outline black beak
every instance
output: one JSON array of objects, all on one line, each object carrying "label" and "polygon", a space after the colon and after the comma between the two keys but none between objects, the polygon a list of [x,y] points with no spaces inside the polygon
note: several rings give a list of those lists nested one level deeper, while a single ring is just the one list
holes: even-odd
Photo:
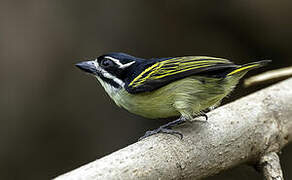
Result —
[{"label": "black beak", "polygon": [[95,74],[96,76],[97,72],[96,67],[95,68],[94,61],[83,61],[85,62],[81,62],[74,65],[76,66],[82,70],[88,73]]}]

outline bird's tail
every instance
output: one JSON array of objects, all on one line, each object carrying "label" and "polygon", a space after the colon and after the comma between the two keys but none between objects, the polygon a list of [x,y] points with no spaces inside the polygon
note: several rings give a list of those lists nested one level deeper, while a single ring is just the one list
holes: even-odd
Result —
[{"label": "bird's tail", "polygon": [[264,66],[270,62],[272,61],[270,60],[261,60],[263,61],[254,62],[246,64],[239,66],[235,69],[231,71],[231,72],[226,75],[229,76],[237,74],[244,74],[250,70],[258,68]]}]

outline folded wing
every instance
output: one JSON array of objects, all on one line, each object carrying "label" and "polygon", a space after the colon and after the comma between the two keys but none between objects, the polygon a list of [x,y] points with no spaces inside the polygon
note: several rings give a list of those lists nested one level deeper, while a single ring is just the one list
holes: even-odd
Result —
[{"label": "folded wing", "polygon": [[155,90],[176,80],[193,75],[211,76],[219,78],[226,75],[225,71],[226,72],[230,72],[230,70],[238,66],[235,65],[230,61],[226,59],[210,57],[200,56],[190,56],[186,57],[182,57],[172,58],[164,60],[158,61],[151,66],[146,69],[138,75],[131,81],[127,84],[126,90],[130,93],[136,93],[147,92]]}]

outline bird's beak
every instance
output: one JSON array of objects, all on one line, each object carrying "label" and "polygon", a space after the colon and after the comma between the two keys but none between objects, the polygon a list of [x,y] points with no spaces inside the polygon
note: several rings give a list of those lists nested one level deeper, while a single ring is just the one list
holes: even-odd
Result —
[{"label": "bird's beak", "polygon": [[95,62],[93,61],[85,61],[81,62],[74,65],[76,66],[82,70],[88,73],[92,74],[97,75],[97,70],[95,64]]}]

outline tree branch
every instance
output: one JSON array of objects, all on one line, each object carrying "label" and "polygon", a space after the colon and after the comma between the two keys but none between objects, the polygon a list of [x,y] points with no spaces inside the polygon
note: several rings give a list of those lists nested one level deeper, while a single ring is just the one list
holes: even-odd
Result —
[{"label": "tree branch", "polygon": [[275,82],[281,80],[288,79],[286,78],[292,77],[292,65],[291,67],[287,67],[273,70],[265,72],[261,74],[256,75],[244,80],[244,86],[247,87],[259,84],[267,83],[271,82]]},{"label": "tree branch", "polygon": [[283,175],[282,170],[280,165],[280,161],[278,155],[274,152],[273,152],[263,156],[262,157],[260,160],[260,164],[262,167],[263,173],[265,177],[266,180],[283,180]]},{"label": "tree branch", "polygon": [[223,106],[208,113],[209,119],[207,122],[202,122],[196,121],[191,124],[186,124],[176,128],[185,135],[182,140],[172,135],[164,134],[160,134],[152,136],[122,149],[61,176],[55,180],[79,179],[94,180],[100,179],[104,180],[125,179],[129,180],[134,179],[198,179],[209,176],[242,163],[258,163],[266,155],[273,152],[277,152],[292,139],[292,78]]}]

